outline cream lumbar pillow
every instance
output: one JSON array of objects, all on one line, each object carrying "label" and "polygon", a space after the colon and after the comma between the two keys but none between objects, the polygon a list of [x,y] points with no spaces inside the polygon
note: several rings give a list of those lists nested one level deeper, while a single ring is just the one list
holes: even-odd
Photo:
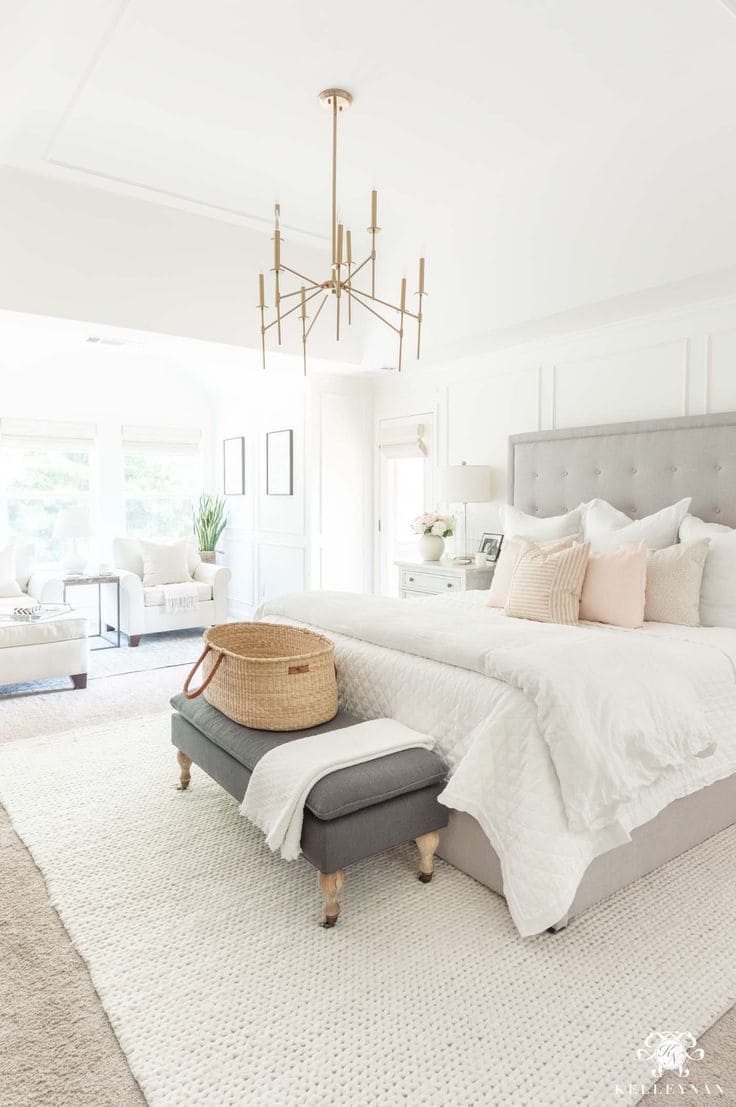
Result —
[{"label": "cream lumbar pillow", "polygon": [[640,628],[644,621],[647,566],[647,549],[644,541],[634,545],[624,545],[612,551],[591,551],[587,564],[580,604],[580,619],[634,629]]},{"label": "cream lumbar pillow", "polygon": [[688,514],[680,526],[680,539],[682,543],[702,538],[711,538],[703,575],[700,596],[700,619],[703,626],[736,627],[736,530],[721,524],[707,523]]},{"label": "cream lumbar pillow", "polygon": [[692,626],[700,626],[699,614],[701,585],[710,542],[707,537],[688,542],[683,542],[662,550],[650,551],[648,557],[645,604],[645,620]]},{"label": "cream lumbar pillow", "polygon": [[669,547],[676,542],[680,525],[689,508],[691,498],[686,498],[657,512],[638,520],[634,520],[604,500],[595,499],[586,505],[584,537],[591,543],[593,549],[612,549],[622,545],[645,541],[649,550]]},{"label": "cream lumbar pillow", "polygon": [[537,542],[551,541],[575,535],[582,530],[582,508],[577,508],[559,516],[543,517],[529,515],[512,505],[504,506],[504,539],[517,538],[524,538]]},{"label": "cream lumbar pillow", "polygon": [[0,551],[0,597],[5,598],[19,596],[23,594],[16,579],[15,556],[15,546],[9,546]]},{"label": "cream lumbar pillow", "polygon": [[140,539],[140,546],[143,559],[143,587],[157,587],[168,584],[189,582],[192,578],[189,569],[189,542],[185,540],[169,543],[158,543]]},{"label": "cream lumbar pillow", "polygon": [[[507,600],[515,566],[524,546],[524,540],[520,538],[505,538],[502,547],[493,575],[489,593],[488,606],[498,608],[504,608]],[[571,546],[582,537],[578,534],[554,541],[540,544],[542,548],[550,552],[554,552]]]},{"label": "cream lumbar pillow", "polygon": [[553,623],[574,624],[578,622],[581,595],[590,548],[587,542],[557,551],[547,550],[527,540],[516,563],[505,608],[506,614],[513,617]]}]

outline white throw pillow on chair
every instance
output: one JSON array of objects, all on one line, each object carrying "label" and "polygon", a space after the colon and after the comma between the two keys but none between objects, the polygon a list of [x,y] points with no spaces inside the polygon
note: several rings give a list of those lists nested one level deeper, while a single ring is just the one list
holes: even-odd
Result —
[{"label": "white throw pillow on chair", "polygon": [[9,546],[0,551],[0,597],[5,598],[19,596],[23,594],[16,579],[16,569],[15,546]]},{"label": "white throw pillow on chair", "polygon": [[190,545],[188,540],[167,543],[153,542],[141,539],[140,544],[143,561],[143,587],[156,587],[169,584],[190,582],[192,578],[189,567]]}]

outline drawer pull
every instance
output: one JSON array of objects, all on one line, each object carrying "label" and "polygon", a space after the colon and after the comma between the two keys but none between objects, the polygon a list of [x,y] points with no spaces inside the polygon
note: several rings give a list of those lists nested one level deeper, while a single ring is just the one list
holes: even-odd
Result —
[{"label": "drawer pull", "polygon": [[449,589],[453,588],[454,584],[453,582],[448,582],[445,586]]},{"label": "drawer pull", "polygon": [[408,579],[409,583],[414,583],[414,577],[412,576],[411,575]]}]

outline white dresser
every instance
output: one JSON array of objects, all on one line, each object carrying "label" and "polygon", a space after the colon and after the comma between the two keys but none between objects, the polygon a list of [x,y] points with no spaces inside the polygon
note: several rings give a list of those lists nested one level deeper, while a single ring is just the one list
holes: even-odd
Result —
[{"label": "white dresser", "polygon": [[473,565],[459,565],[449,559],[436,562],[419,562],[395,561],[400,577],[399,581],[400,597],[407,598],[470,590],[489,589],[494,569],[493,564],[480,568]]}]

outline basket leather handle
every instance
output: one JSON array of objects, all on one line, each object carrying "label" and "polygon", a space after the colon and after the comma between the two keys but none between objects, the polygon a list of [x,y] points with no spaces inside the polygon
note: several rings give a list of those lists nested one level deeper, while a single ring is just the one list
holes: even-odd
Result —
[{"label": "basket leather handle", "polygon": [[187,676],[183,688],[183,692],[187,699],[192,700],[201,695],[211,682],[225,656],[224,652],[219,654],[209,674],[198,688],[192,691],[189,691],[190,684],[197,670],[210,650],[211,646],[207,645]]}]

